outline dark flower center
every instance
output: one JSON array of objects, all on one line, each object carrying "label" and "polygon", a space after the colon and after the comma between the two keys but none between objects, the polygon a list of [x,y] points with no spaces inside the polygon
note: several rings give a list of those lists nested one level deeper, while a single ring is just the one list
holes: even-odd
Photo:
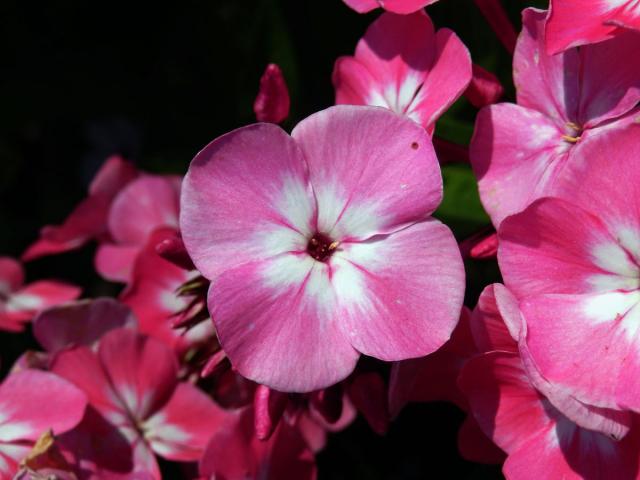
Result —
[{"label": "dark flower center", "polygon": [[339,242],[333,240],[327,236],[321,233],[315,233],[310,239],[307,246],[307,253],[316,260],[323,262],[326,262],[336,249],[338,246]]}]

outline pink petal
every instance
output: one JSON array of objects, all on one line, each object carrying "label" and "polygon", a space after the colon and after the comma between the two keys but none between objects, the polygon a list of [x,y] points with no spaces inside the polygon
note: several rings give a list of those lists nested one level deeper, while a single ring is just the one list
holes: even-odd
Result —
[{"label": "pink petal", "polygon": [[229,415],[218,407],[205,393],[189,383],[179,383],[167,404],[144,422],[145,438],[154,452],[166,459],[178,461],[196,461],[200,459],[209,440],[221,427],[224,419]]},{"label": "pink petal", "polygon": [[138,175],[136,168],[129,162],[116,154],[106,159],[104,163],[93,179],[89,187],[89,195],[95,195],[102,194],[112,196],[118,193],[121,189]]},{"label": "pink petal", "polygon": [[81,420],[87,405],[87,398],[85,394],[70,383],[50,373],[34,370],[25,370],[8,376],[0,387],[0,416],[2,420],[0,426],[0,442],[14,442],[20,440],[37,440],[43,432],[51,428],[55,434],[64,433],[77,425]]},{"label": "pink petal", "polygon": [[447,227],[434,220],[419,223],[390,235],[362,243],[344,244],[343,251],[338,251],[333,257],[335,268],[332,281],[344,312],[342,316],[341,326],[355,348],[363,354],[390,361],[422,356],[433,352],[442,346],[449,338],[458,321],[464,293],[464,270],[455,239]]},{"label": "pink petal", "polygon": [[462,457],[472,462],[491,464],[500,464],[504,462],[505,458],[505,453],[491,441],[478,425],[473,416],[468,414],[458,432],[458,449]]},{"label": "pink petal", "polygon": [[296,143],[279,127],[269,124],[259,124],[238,129],[213,141],[195,157],[185,178],[181,203],[181,230],[185,245],[199,271],[211,280],[232,266],[273,256],[279,253],[297,249],[305,250],[307,241],[301,234],[311,233],[315,204],[305,167],[305,161]]},{"label": "pink petal", "polygon": [[5,480],[9,480],[13,479],[15,474],[18,472],[20,463],[30,452],[32,448],[32,445],[22,445],[14,443],[0,443],[0,479]]},{"label": "pink petal", "polygon": [[108,243],[103,243],[98,247],[94,261],[97,272],[103,277],[108,280],[125,283],[129,281],[135,260],[140,250],[140,246],[124,246]]},{"label": "pink petal", "polygon": [[399,14],[410,14],[415,12],[421,9],[426,6],[436,2],[438,0],[379,0],[381,7],[388,11]]},{"label": "pink petal", "polygon": [[268,64],[260,80],[260,89],[253,106],[257,120],[263,122],[279,123],[285,120],[289,113],[290,100],[286,83],[280,67],[275,64]]},{"label": "pink petal", "polygon": [[387,389],[383,379],[377,372],[359,373],[353,377],[349,383],[347,392],[351,401],[357,410],[362,413],[373,431],[380,435],[384,435],[388,429],[390,421],[389,409],[387,400],[388,396]]},{"label": "pink petal", "polygon": [[109,330],[136,323],[129,308],[110,298],[99,298],[92,301],[84,301],[53,308],[47,310],[36,317],[33,322],[33,333],[36,339],[43,348],[50,353],[54,353],[66,347],[85,345],[89,346],[101,338]]},{"label": "pink petal", "polygon": [[24,272],[20,262],[10,257],[0,257],[0,294],[4,295],[8,295],[9,293],[19,289],[24,284]]},{"label": "pink petal", "polygon": [[359,356],[342,332],[338,323],[341,319],[331,296],[319,302],[314,292],[332,293],[331,285],[325,273],[326,266],[306,255],[300,259],[294,255],[281,256],[271,261],[248,263],[224,273],[213,282],[209,294],[209,310],[214,321],[219,339],[233,366],[241,375],[280,391],[313,391],[336,383],[351,373]]},{"label": "pink petal", "polygon": [[359,13],[366,13],[379,7],[378,1],[374,0],[343,0],[348,6],[354,10]]},{"label": "pink petal", "polygon": [[[535,202],[522,213],[510,217],[504,221],[499,231],[500,244],[498,257],[505,284],[518,298],[545,293],[583,293],[605,291],[616,278],[616,272],[608,271],[606,257],[613,250],[600,250],[602,246],[617,245],[616,241],[607,230],[606,226],[599,218],[577,206],[563,200],[552,198],[543,198]],[[601,266],[596,265],[599,260]]]},{"label": "pink petal", "polygon": [[454,32],[448,29],[439,29],[435,37],[435,56],[429,72],[424,81],[421,89],[414,100],[414,106],[410,109],[413,113],[411,117],[420,121],[429,131],[433,131],[433,126],[438,118],[460,97],[470,83],[472,76],[472,67],[470,55],[466,47]]},{"label": "pink petal", "polygon": [[442,197],[442,183],[439,166],[429,136],[416,124],[385,109],[342,105],[330,108],[310,116],[298,124],[291,135],[300,147],[308,163],[310,179],[318,204],[317,229],[330,237],[342,241],[349,239],[365,239],[377,234],[389,233],[426,218],[437,207]]},{"label": "pink petal", "polygon": [[260,440],[267,440],[271,435],[277,426],[281,419],[288,402],[288,394],[273,390],[263,385],[258,385],[254,398],[254,412],[256,437]]},{"label": "pink petal", "polygon": [[487,353],[469,360],[463,369],[459,381],[460,387],[467,396],[471,410],[482,431],[501,448],[509,454],[518,449],[539,432],[552,429],[552,422],[545,410],[542,397],[530,384],[527,376],[516,354],[496,351]]},{"label": "pink petal", "polygon": [[152,338],[141,335],[132,330],[126,329],[118,329],[107,333],[100,342],[98,354],[101,363],[116,393],[126,406],[131,415],[136,419],[141,420],[152,414],[164,405],[172,395],[177,383],[178,363],[172,351],[162,343]]},{"label": "pink petal", "polygon": [[178,227],[179,189],[177,177],[167,177],[152,175],[145,175],[128,184],[117,196],[114,200],[109,213],[109,230],[117,243],[128,245],[143,245],[153,230],[161,226]]},{"label": "pink petal", "polygon": [[555,54],[571,47],[598,42],[608,39],[622,32],[617,24],[623,24],[633,28],[640,29],[640,11],[637,6],[633,7],[633,2],[628,0],[615,1],[599,0],[551,0],[550,7],[546,28],[546,46],[550,54]]},{"label": "pink petal", "polygon": [[480,196],[484,207],[491,217],[493,225],[498,226],[504,218],[523,209],[535,199],[551,191],[563,167],[568,163],[570,144],[562,139],[563,132],[556,127],[548,118],[536,111],[524,108],[518,105],[504,103],[485,107],[478,114],[469,153],[473,169],[478,179]]}]

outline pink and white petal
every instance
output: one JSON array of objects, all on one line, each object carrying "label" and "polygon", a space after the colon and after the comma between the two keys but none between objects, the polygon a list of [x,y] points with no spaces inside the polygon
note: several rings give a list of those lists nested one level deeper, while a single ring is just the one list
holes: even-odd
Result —
[{"label": "pink and white petal", "polygon": [[106,195],[93,195],[85,198],[77,205],[65,220],[62,225],[56,226],[47,226],[42,229],[41,236],[43,239],[51,241],[61,245],[65,245],[67,249],[74,249],[83,245],[93,238],[105,232],[107,228],[107,218],[110,204],[112,199]]},{"label": "pink and white petal", "polygon": [[144,175],[129,183],[114,199],[110,209],[108,223],[110,232],[116,242],[127,245],[144,245],[152,231],[159,227],[165,226],[177,228],[178,224],[179,199],[180,191],[176,183],[176,178],[153,175]]},{"label": "pink and white petal", "polygon": [[213,279],[228,269],[247,262],[265,259],[286,251],[306,251],[307,239],[314,231],[315,201],[306,170],[305,159],[295,141],[275,124],[257,124],[238,129],[214,140],[195,157],[185,178],[182,193],[180,225],[185,245],[199,271],[209,279]]},{"label": "pink and white petal", "polygon": [[374,235],[393,232],[428,217],[440,203],[442,196],[442,181],[439,165],[429,136],[419,125],[386,109],[373,107],[338,105],[312,115],[301,122],[293,129],[292,136],[300,147],[308,163],[310,179],[318,204],[317,229],[338,241],[367,239]]},{"label": "pink and white petal", "polygon": [[87,396],[80,390],[69,382],[51,373],[35,370],[25,370],[9,375],[0,387],[0,442],[12,442],[24,440],[36,441],[42,433],[50,429],[56,434],[64,433],[77,425],[82,419],[87,403]]},{"label": "pink and white petal", "polygon": [[233,366],[241,375],[279,391],[307,392],[333,385],[352,373],[359,355],[346,338],[339,323],[341,318],[327,264],[315,261],[308,255],[283,254],[269,261],[249,263],[227,271],[212,282],[209,292],[209,310],[214,321],[219,339]]},{"label": "pink and white petal", "polygon": [[547,117],[539,112],[513,104],[502,103],[483,108],[477,116],[474,133],[469,149],[470,161],[479,184],[479,192],[484,207],[489,214],[494,225],[499,226],[503,219],[512,214],[519,212],[537,198],[550,193],[561,171],[568,162],[571,145],[562,139],[563,132]]},{"label": "pink and white petal", "polygon": [[19,289],[24,284],[24,273],[21,263],[10,257],[0,257],[0,293],[7,296],[9,293]]},{"label": "pink and white petal", "polygon": [[518,39],[514,56],[514,65],[513,69],[514,81],[517,91],[517,103],[524,107],[536,110],[549,117],[558,126],[563,126],[570,121],[576,121],[578,112],[580,91],[579,86],[580,58],[577,50],[571,50],[558,55],[547,55],[545,47],[544,30],[546,11],[528,8],[522,12],[523,29]]},{"label": "pink and white petal", "polygon": [[577,119],[578,124],[586,128],[591,128],[607,120],[616,118],[634,108],[640,100],[640,65],[636,62],[628,62],[624,60],[633,57],[640,48],[640,32],[632,31],[623,31],[612,39],[598,44],[582,47],[579,53],[581,61],[580,106]]},{"label": "pink and white petal", "polygon": [[638,293],[609,292],[596,295],[543,295],[527,298],[520,304],[528,326],[527,346],[540,372],[548,381],[566,386],[577,399],[594,406],[620,409],[616,396],[620,380],[627,382],[624,387],[636,392],[640,388],[638,371],[623,372],[623,368],[633,366],[630,358],[640,355],[637,345],[640,321],[640,307]]},{"label": "pink and white petal", "polygon": [[82,346],[68,350],[64,350],[56,354],[51,361],[50,370],[56,374],[72,383],[80,389],[87,395],[89,404],[115,425],[129,424],[129,420],[125,405],[116,395],[104,370],[96,354],[89,347]]},{"label": "pink and white petal", "polygon": [[340,326],[355,348],[364,354],[388,361],[402,360],[426,355],[440,348],[450,337],[459,319],[464,293],[464,269],[456,242],[449,228],[432,218],[387,236],[375,238],[366,242],[344,244],[332,257],[332,284],[337,296],[342,319]]},{"label": "pink and white petal", "polygon": [[468,398],[471,412],[484,433],[508,454],[518,449],[539,432],[551,430],[553,423],[546,412],[542,396],[532,387],[517,355],[512,353],[494,351],[470,359],[463,368],[459,380],[459,386]]},{"label": "pink and white petal", "polygon": [[129,325],[135,325],[135,319],[131,311],[128,307],[113,299],[107,297],[78,302],[48,309],[36,317],[33,322],[33,332],[34,336],[41,346],[49,353],[55,353],[67,347],[85,345],[90,346],[110,330]]},{"label": "pink and white petal", "polygon": [[135,260],[140,250],[140,246],[125,246],[109,243],[104,243],[99,245],[94,260],[96,271],[104,278],[111,281],[125,283],[129,281]]},{"label": "pink and white petal", "polygon": [[498,253],[498,259],[506,286],[519,298],[545,293],[563,293],[570,294],[603,292],[637,284],[637,279],[632,278],[636,267],[600,219],[576,205],[557,198],[543,198],[535,202],[523,212],[508,218],[503,222],[499,231],[500,243]]},{"label": "pink and white petal", "polygon": [[433,62],[420,90],[413,100],[408,112],[410,117],[422,124],[426,128],[432,131],[436,121],[462,94],[470,83],[472,76],[472,64],[469,51],[456,34],[448,29],[439,29],[435,36],[435,54]]},{"label": "pink and white petal", "polygon": [[422,11],[407,15],[399,15],[392,13],[384,13],[374,21],[356,47],[355,59],[367,69],[375,81],[375,90],[367,92],[368,103],[377,96],[384,98],[389,108],[398,113],[405,113],[435,59],[436,45],[434,27],[429,17]]},{"label": "pink and white petal", "polygon": [[176,388],[171,398],[165,406],[156,412],[144,422],[145,439],[155,453],[168,460],[181,461],[196,461],[201,458],[209,440],[222,425],[228,414],[220,408],[202,391],[190,383],[180,383]]},{"label": "pink and white petal", "polygon": [[18,471],[21,461],[26,458],[31,451],[33,447],[31,444],[26,444],[8,443],[0,442],[0,480],[12,480]]},{"label": "pink and white petal", "polygon": [[93,179],[89,187],[89,194],[92,195],[102,194],[112,197],[127,184],[134,179],[135,179],[138,173],[134,165],[117,155],[114,155],[107,158]]},{"label": "pink and white petal", "polygon": [[368,105],[391,108],[384,96],[380,93],[377,81],[366,67],[354,57],[346,56],[342,56],[336,60],[332,76],[332,80],[336,93],[335,104]]},{"label": "pink and white petal", "polygon": [[345,4],[354,10],[359,13],[366,13],[379,7],[380,5],[378,1],[374,0],[343,0]]},{"label": "pink and white petal", "polygon": [[477,305],[472,313],[470,325],[471,330],[476,345],[480,352],[485,352],[497,350],[507,352],[518,353],[518,347],[517,342],[511,334],[503,318],[503,315],[496,301],[496,288],[500,284],[491,284],[484,289],[479,297]]},{"label": "pink and white petal", "polygon": [[629,436],[619,442],[608,438],[604,435],[581,428],[562,416],[556,414],[554,428],[541,432],[509,455],[503,467],[503,472],[507,478],[521,478],[525,479],[550,478],[574,479],[595,478],[624,478],[635,479],[639,478],[637,453],[638,443],[637,434]]},{"label": "pink and white petal", "polygon": [[616,35],[619,31],[616,25],[609,24],[607,21],[615,18],[614,11],[630,1],[626,0],[590,0],[586,2],[582,0],[551,0],[546,29],[546,50],[552,55],[572,47],[604,41]]},{"label": "pink and white petal", "polygon": [[172,350],[161,342],[150,337],[144,336],[133,330],[127,329],[117,329],[109,332],[102,339],[99,345],[98,356],[114,390],[132,416],[138,421],[142,421],[166,404],[173,393],[177,384],[178,362]]},{"label": "pink and white petal", "polygon": [[29,311],[34,312],[74,300],[80,296],[81,292],[81,288],[70,284],[58,281],[42,280],[27,285],[15,293],[11,296],[7,305],[7,311]]}]

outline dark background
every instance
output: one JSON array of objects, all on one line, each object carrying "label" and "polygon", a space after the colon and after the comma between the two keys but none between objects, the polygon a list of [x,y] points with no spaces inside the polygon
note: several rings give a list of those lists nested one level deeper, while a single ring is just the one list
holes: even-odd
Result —
[{"label": "dark background", "polygon": [[[338,0],[218,0],[173,2],[169,7],[160,3],[59,1],[44,3],[4,0],[0,9],[0,255],[19,256],[44,224],[59,223],[84,195],[90,179],[107,156],[119,152],[143,169],[155,172],[184,173],[192,156],[203,146],[222,133],[255,121],[252,109],[260,75],[268,61],[282,66],[291,92],[291,113],[285,127],[289,128],[305,116],[333,104],[331,75],[335,58],[353,53],[356,43],[379,12],[359,16]],[[375,436],[361,418],[344,432],[332,436],[327,448],[318,456],[320,479],[500,478],[499,468],[467,463],[456,454],[456,431],[464,416],[454,405],[437,403],[410,406],[403,412],[385,437]],[[442,0],[427,9],[436,26],[453,28],[470,50],[474,61],[498,75],[506,88],[506,99],[512,102],[511,60],[471,0]],[[489,222],[478,201],[473,175],[467,166],[449,166],[444,169],[445,201],[438,213],[460,240]],[[38,260],[27,266],[28,279],[56,276],[85,286],[85,296],[117,293],[117,287],[100,280],[92,270],[92,246],[81,251]],[[462,99],[438,122],[437,135],[467,145],[476,110]],[[468,304],[472,307],[482,287],[499,277],[494,262],[468,262]],[[8,367],[30,340],[4,333],[0,338],[3,368]],[[516,30],[520,30],[520,10],[534,2],[504,0]]]}]

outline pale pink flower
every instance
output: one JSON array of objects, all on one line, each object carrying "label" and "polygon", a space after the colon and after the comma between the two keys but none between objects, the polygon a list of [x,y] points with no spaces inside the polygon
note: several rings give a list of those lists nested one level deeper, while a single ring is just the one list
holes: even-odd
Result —
[{"label": "pale pink flower", "polygon": [[603,41],[624,33],[629,29],[640,30],[640,3],[636,0],[551,0],[546,28],[546,48],[550,54],[555,54],[569,48]]},{"label": "pale pink flower", "polygon": [[24,285],[24,273],[21,263],[9,257],[0,257],[0,330],[17,331],[23,330],[26,323],[30,320],[39,312],[49,307],[76,299],[82,293],[80,288],[63,282],[50,280],[42,280]]},{"label": "pale pink flower", "polygon": [[464,289],[464,272],[457,245],[449,229],[430,216],[442,199],[442,180],[430,138],[421,126],[386,109],[373,107],[335,106],[304,119],[289,135],[273,124],[258,124],[239,129],[214,140],[195,157],[184,180],[181,207],[181,226],[184,242],[198,270],[211,281],[209,308],[221,344],[234,367],[246,377],[281,391],[312,391],[339,382],[352,372],[361,353],[388,361],[420,356],[433,352],[448,339],[458,320]]},{"label": "pale pink flower", "polygon": [[430,19],[423,11],[408,15],[385,13],[374,21],[356,47],[355,56],[340,57],[334,66],[333,81],[336,92],[336,104],[346,104],[382,106],[409,117],[432,132],[439,117],[464,92],[472,77],[472,65],[468,50],[454,32],[448,29],[441,29],[436,32]]},{"label": "pale pink flower", "polygon": [[633,57],[640,48],[640,35],[628,32],[606,42],[574,49],[555,56],[547,56],[544,46],[544,25],[546,12],[527,8],[523,13],[523,30],[519,38],[514,58],[514,79],[517,91],[517,104],[503,103],[486,107],[479,112],[470,148],[470,159],[478,180],[481,200],[496,227],[507,216],[522,210],[537,198],[555,194],[557,182],[564,176],[570,163],[581,161],[583,149],[593,138],[633,122],[640,114],[636,107],[640,97],[640,63],[625,60]]}]

